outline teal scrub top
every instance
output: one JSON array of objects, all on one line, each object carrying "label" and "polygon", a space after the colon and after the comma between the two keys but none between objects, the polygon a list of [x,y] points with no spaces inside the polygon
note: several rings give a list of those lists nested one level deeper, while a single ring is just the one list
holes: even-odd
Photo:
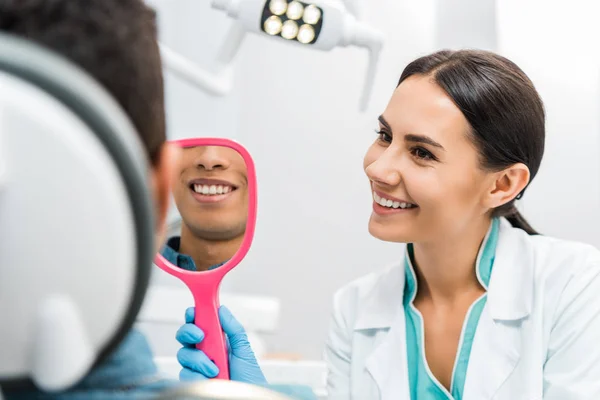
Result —
[{"label": "teal scrub top", "polygon": [[[417,292],[417,281],[412,262],[414,255],[413,245],[409,244],[405,264],[406,281],[403,300],[406,322],[407,360],[411,399],[416,400],[428,399],[433,400],[462,400],[466,375],[472,345],[479,319],[487,299],[487,293],[483,295],[471,305],[465,318],[456,357],[451,383],[451,390],[449,391],[433,376],[427,364],[424,346],[424,328],[422,316],[414,306],[413,302]],[[494,218],[480,250],[476,267],[477,278],[487,292],[488,287],[494,260],[499,231],[499,220]]]}]

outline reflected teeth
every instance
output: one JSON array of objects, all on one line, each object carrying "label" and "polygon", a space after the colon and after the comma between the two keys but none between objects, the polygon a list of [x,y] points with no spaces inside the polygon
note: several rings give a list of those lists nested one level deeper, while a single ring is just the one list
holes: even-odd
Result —
[{"label": "reflected teeth", "polygon": [[398,208],[405,209],[414,208],[417,206],[416,205],[409,203],[395,201],[386,199],[382,197],[381,197],[375,193],[373,193],[373,197],[376,203],[377,203],[384,207],[397,209]]},{"label": "reflected teeth", "polygon": [[204,185],[194,184],[193,186],[194,192],[205,195],[215,195],[226,194],[232,191],[234,189],[230,186],[222,185]]}]

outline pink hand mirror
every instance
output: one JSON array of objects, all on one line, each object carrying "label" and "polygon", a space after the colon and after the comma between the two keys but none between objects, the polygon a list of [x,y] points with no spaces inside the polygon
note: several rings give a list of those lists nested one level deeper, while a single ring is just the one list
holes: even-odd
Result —
[{"label": "pink hand mirror", "polygon": [[195,306],[195,324],[203,330],[205,338],[198,346],[219,368],[218,379],[229,379],[228,356],[226,341],[218,316],[219,300],[219,287],[225,275],[240,263],[247,253],[252,243],[256,224],[257,192],[255,168],[252,158],[243,146],[231,140],[218,138],[195,138],[170,142],[182,147],[181,158],[176,165],[172,188],[172,194],[182,222],[180,235],[169,238],[163,249],[155,258],[155,262],[161,269],[178,278],[187,286],[193,295]]}]

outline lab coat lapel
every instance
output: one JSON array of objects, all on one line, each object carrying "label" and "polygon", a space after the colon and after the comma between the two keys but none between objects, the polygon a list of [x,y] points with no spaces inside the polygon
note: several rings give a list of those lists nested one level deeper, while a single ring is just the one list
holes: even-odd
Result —
[{"label": "lab coat lapel", "polygon": [[405,319],[402,307],[400,306],[399,311],[387,335],[384,339],[368,358],[366,362],[366,368],[373,378],[379,390],[380,396],[380,400],[397,400],[410,399],[407,364],[405,324]]},{"label": "lab coat lapel", "polygon": [[486,400],[493,399],[495,395],[514,370],[520,357],[521,340],[520,335],[520,324],[510,321],[495,321],[490,316],[488,310],[484,310],[480,318],[470,357],[464,390],[464,400]]},{"label": "lab coat lapel", "polygon": [[388,274],[384,275],[383,280],[377,291],[372,292],[366,297],[356,326],[356,330],[388,329],[377,336],[378,338],[373,344],[373,350],[366,359],[365,368],[376,383],[380,396],[380,400],[401,400],[410,399],[407,365],[405,318],[402,300],[405,277],[403,263],[391,268]]},{"label": "lab coat lapel", "polygon": [[533,290],[533,253],[521,230],[513,229],[504,220],[500,230],[500,235],[487,296],[487,302],[479,321],[471,352],[464,390],[464,400],[485,400],[494,398],[514,370],[520,358],[522,342],[521,327],[531,310]]}]

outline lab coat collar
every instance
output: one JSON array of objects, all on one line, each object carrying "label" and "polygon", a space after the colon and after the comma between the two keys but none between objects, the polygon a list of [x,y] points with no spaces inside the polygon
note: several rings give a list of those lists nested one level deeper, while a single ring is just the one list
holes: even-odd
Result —
[{"label": "lab coat collar", "polygon": [[[405,399],[410,398],[406,360],[405,323],[403,308],[403,290],[405,283],[404,262],[390,266],[360,299],[362,305],[359,309],[359,313],[355,326],[355,330],[381,329],[389,329],[389,331],[377,341],[372,352],[365,361],[365,368],[372,377],[378,388],[382,399],[400,398]],[[390,392],[395,395],[390,397]]]},{"label": "lab coat collar", "polygon": [[383,329],[390,328],[399,310],[402,306],[403,290],[405,284],[404,263],[400,262],[389,266],[385,272],[379,276],[377,282],[361,297],[359,311],[355,325],[355,330],[378,329]]},{"label": "lab coat collar", "polygon": [[[513,228],[505,218],[500,218],[500,229],[488,292],[488,305],[491,317],[496,320],[517,320],[525,317],[530,314],[533,298],[532,287],[534,278],[533,271],[533,250],[527,234],[522,230]],[[378,277],[378,281],[361,297],[361,306],[354,330],[379,329],[391,328],[402,302],[405,282],[404,261],[391,266],[382,274]]]},{"label": "lab coat collar", "polygon": [[534,268],[534,254],[531,238],[523,230],[512,228],[508,221],[501,221],[500,234],[488,294],[487,304],[482,313],[472,347],[464,390],[464,398],[477,399],[492,399],[515,368],[519,361],[523,344],[522,340],[521,321],[530,314],[533,302]]},{"label": "lab coat collar", "polygon": [[[513,228],[506,220],[502,219],[500,224],[498,242],[488,290],[487,304],[480,319],[471,354],[465,386],[464,398],[489,399],[493,398],[506,379],[513,371],[520,357],[521,339],[519,322],[514,322],[530,314],[533,298],[533,250],[530,238],[523,230]],[[402,298],[405,282],[404,265],[400,264],[391,268],[381,276],[362,299],[362,303],[355,329],[366,329],[389,328],[388,332],[376,341],[373,352],[367,357],[365,366],[378,387],[382,400],[410,397],[406,358],[405,316],[403,311]],[[494,364],[494,368],[488,368],[490,362]]]},{"label": "lab coat collar", "polygon": [[534,262],[534,253],[529,235],[521,229],[513,228],[507,220],[501,219],[500,234],[497,246],[495,259],[488,291],[488,305],[491,317],[495,320],[502,320],[507,321],[523,319],[530,314],[533,300]]},{"label": "lab coat collar", "polygon": [[372,377],[378,388],[381,400],[406,399],[410,399],[410,386],[408,378],[407,352],[406,345],[406,322],[401,301],[389,330],[389,331],[375,347],[373,351],[366,360],[365,367],[368,372]]}]

